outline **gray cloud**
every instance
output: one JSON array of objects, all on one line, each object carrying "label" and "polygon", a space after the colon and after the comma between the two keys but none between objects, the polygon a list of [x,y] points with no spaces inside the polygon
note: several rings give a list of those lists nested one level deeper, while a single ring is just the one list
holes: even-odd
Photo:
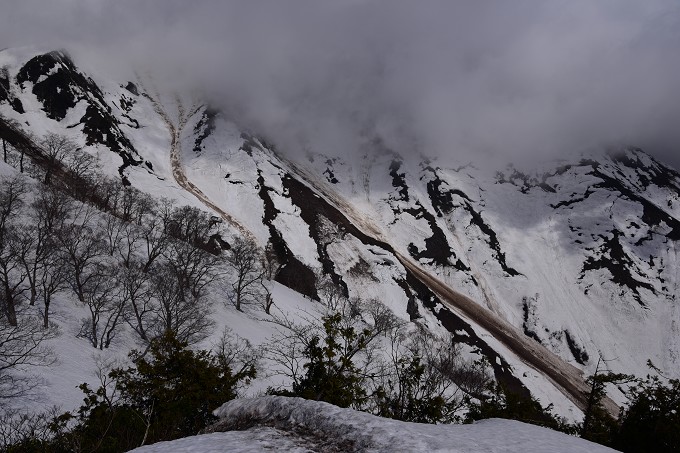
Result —
[{"label": "gray cloud", "polygon": [[265,135],[285,149],[298,150],[307,147],[335,154],[357,152],[379,139],[385,146],[404,153],[419,151],[441,155],[508,152],[513,156],[558,156],[571,151],[606,144],[631,144],[645,147],[664,159],[679,165],[680,121],[680,7],[675,0],[457,1],[344,0],[331,2],[305,0],[263,1],[104,0],[20,1],[4,0],[0,20],[0,47],[39,43],[66,47],[85,44],[109,62],[151,61],[171,74],[185,74],[188,80],[207,88],[240,122]]}]

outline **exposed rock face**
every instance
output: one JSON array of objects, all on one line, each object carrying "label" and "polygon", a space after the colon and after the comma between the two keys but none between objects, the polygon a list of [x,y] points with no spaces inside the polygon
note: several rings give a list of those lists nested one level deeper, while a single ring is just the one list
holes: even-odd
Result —
[{"label": "exposed rock face", "polygon": [[[124,161],[118,170],[122,177],[126,166],[142,164],[142,160],[127,136],[121,131],[119,119],[115,116],[102,91],[93,80],[80,72],[67,54],[61,51],[55,51],[33,57],[20,68],[16,76],[16,81],[22,91],[30,89],[40,103],[47,117],[56,121],[66,120],[68,113],[83,101],[85,112],[75,123],[71,122],[66,126],[71,128],[81,125],[86,145],[102,145],[121,156]],[[131,99],[124,100],[121,105],[129,110]]]},{"label": "exposed rock face", "polygon": [[[478,325],[443,304],[439,296],[400,263],[398,253],[412,259],[417,265],[584,372],[592,372],[599,356],[618,359],[610,365],[616,371],[644,374],[647,358],[672,375],[680,372],[679,313],[675,301],[679,279],[676,247],[680,237],[680,175],[634,147],[596,156],[581,156],[536,170],[510,167],[490,171],[469,165],[448,166],[433,159],[409,159],[383,149],[355,162],[311,152],[295,165],[254,134],[245,132],[214,107],[198,100],[190,110],[176,100],[166,101],[183,130],[175,136],[183,154],[180,162],[190,183],[252,232],[262,246],[270,242],[282,265],[276,280],[310,299],[319,300],[318,277],[330,279],[348,297],[379,298],[400,317],[441,333],[447,332],[489,361],[498,379],[521,391],[541,392],[545,383]],[[139,80],[112,81],[83,74],[63,51],[35,54],[6,65],[0,54],[0,113],[19,122],[26,130],[52,131],[77,137],[85,152],[110,152],[111,160],[124,181],[153,194],[193,200],[192,195],[176,185],[170,169],[166,120],[158,117],[148,87]]]}]

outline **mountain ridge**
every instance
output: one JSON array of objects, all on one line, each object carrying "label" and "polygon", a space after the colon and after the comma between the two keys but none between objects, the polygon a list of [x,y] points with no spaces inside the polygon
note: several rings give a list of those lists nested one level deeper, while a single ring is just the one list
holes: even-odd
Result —
[{"label": "mountain ridge", "polygon": [[[598,356],[612,362],[612,370],[644,374],[647,358],[671,374],[679,372],[680,343],[675,339],[680,314],[674,304],[677,280],[675,243],[680,239],[680,175],[635,147],[593,159],[582,158],[533,175],[509,167],[492,174],[469,165],[449,169],[430,159],[414,163],[392,153],[377,152],[352,162],[313,153],[295,163],[223,116],[219,110],[199,102],[187,112],[172,95],[162,100],[177,110],[177,121],[159,114],[159,97],[144,88],[145,80],[110,82],[102,87],[81,73],[65,53],[30,55],[20,62],[5,51],[0,52],[0,112],[38,136],[49,131],[70,135],[88,152],[98,155],[105,170],[137,188],[158,195],[205,204],[242,234],[246,231],[263,244],[275,242],[290,272],[278,281],[312,298],[317,274],[325,274],[349,294],[375,295],[402,317],[419,320],[433,330],[449,330],[490,360],[497,377],[548,399],[555,395],[545,377],[519,362],[477,323],[456,314],[447,327],[445,303],[412,272],[421,269],[521,333],[524,342],[533,341],[584,373],[593,372]],[[348,271],[362,261],[368,264],[363,276],[355,277]],[[315,202],[315,197],[335,207],[345,218]],[[67,100],[53,103],[45,93],[57,93]],[[381,241],[394,250],[392,255],[380,245]],[[566,411],[568,402],[556,405]]]}]

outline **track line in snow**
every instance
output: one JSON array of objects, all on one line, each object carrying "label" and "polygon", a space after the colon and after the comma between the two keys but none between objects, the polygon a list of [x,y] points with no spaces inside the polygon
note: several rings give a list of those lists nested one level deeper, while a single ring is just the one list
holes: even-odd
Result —
[{"label": "track line in snow", "polygon": [[151,102],[156,112],[162,119],[168,128],[171,137],[170,150],[170,160],[173,177],[179,186],[196,197],[199,201],[211,210],[218,214],[224,221],[237,230],[243,236],[257,243],[256,237],[250,231],[217,205],[210,200],[197,186],[188,179],[181,165],[181,133],[189,118],[198,112],[200,107],[196,106],[192,107],[188,116],[180,100],[176,97],[176,101],[178,108],[179,120],[177,125],[175,125],[157,98],[149,94],[148,90],[141,84]]},{"label": "track line in snow", "polygon": [[[299,178],[323,196],[330,204],[334,206],[358,229],[368,236],[385,244],[405,268],[438,296],[447,308],[469,320],[489,333],[511,351],[519,360],[548,378],[556,388],[582,410],[587,408],[587,393],[591,390],[584,378],[581,370],[566,362],[538,342],[525,336],[521,331],[504,319],[465,295],[455,290],[400,253],[389,242],[378,228],[370,223],[355,211],[351,204],[335,193],[322,182],[318,181],[310,172],[298,165],[289,161],[282,156],[277,156],[283,161],[297,174]],[[619,408],[614,401],[606,397],[603,403],[608,412],[618,418]]]},{"label": "track line in snow", "polygon": [[[402,264],[408,269],[424,284],[437,294],[447,307],[464,316],[488,332],[514,353],[522,362],[546,376],[553,384],[558,389],[583,411],[587,408],[587,393],[591,390],[585,381],[581,370],[566,362],[539,343],[527,337],[514,326],[478,304],[468,297],[456,291],[421,268],[408,258],[395,251],[394,253]],[[618,417],[619,408],[613,400],[606,397],[603,403],[612,416]]]},{"label": "track line in snow", "polygon": [[[304,182],[321,194],[364,234],[386,244],[405,268],[437,295],[448,308],[468,319],[488,332],[505,346],[524,363],[546,376],[553,384],[560,391],[582,410],[586,408],[586,395],[590,389],[584,379],[581,370],[567,363],[540,344],[525,336],[516,328],[496,314],[473,301],[472,299],[455,290],[397,251],[386,239],[381,230],[357,214],[351,204],[319,182],[310,172],[281,156],[277,156]],[[157,112],[167,125],[171,136],[171,162],[173,177],[181,187],[192,194],[207,207],[216,212],[227,222],[245,236],[254,239],[253,234],[213,202],[196,186],[186,176],[181,165],[180,134],[189,117],[197,112],[195,108],[187,117],[181,104],[178,102],[180,120],[178,126],[173,123],[158,101],[149,96]],[[607,410],[614,416],[618,416],[618,406],[607,397],[604,402]]]}]

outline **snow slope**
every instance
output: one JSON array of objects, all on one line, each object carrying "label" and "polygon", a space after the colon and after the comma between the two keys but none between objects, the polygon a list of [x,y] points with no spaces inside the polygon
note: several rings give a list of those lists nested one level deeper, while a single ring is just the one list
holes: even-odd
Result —
[{"label": "snow slope", "polygon": [[263,397],[259,398],[235,400],[222,406],[216,413],[221,419],[212,429],[218,432],[142,447],[132,451],[140,453],[169,452],[252,452],[269,451],[314,452],[350,451],[363,452],[418,452],[485,453],[499,452],[536,453],[552,452],[557,453],[602,453],[615,451],[603,446],[547,429],[510,420],[490,419],[470,425],[428,425],[409,423],[386,419],[320,402],[281,397]]},{"label": "snow slope", "polygon": [[[210,210],[224,219],[229,233],[251,235],[262,245],[272,243],[285,265],[277,278],[282,296],[279,309],[293,313],[300,307],[313,307],[318,277],[322,273],[350,295],[379,299],[399,317],[439,333],[450,331],[472,351],[488,359],[498,379],[515,388],[527,390],[568,418],[579,419],[579,408],[542,371],[526,362],[480,324],[453,309],[399,261],[398,253],[461,294],[467,296],[492,318],[505,323],[582,372],[592,374],[601,356],[612,370],[645,375],[648,358],[671,377],[680,374],[680,313],[675,298],[678,281],[676,242],[680,239],[680,175],[636,149],[574,157],[569,161],[548,163],[530,168],[478,168],[465,162],[454,166],[423,157],[403,157],[379,147],[353,162],[312,152],[307,158],[292,163],[261,139],[201,100],[162,91],[150,76],[131,73],[129,80],[112,80],[94,68],[85,75],[67,55],[23,48],[0,51],[0,113],[39,137],[49,131],[67,135],[101,159],[104,170],[146,192]],[[271,326],[259,320],[262,313],[238,314],[219,308],[214,315],[219,325],[249,326],[243,334],[258,344],[271,333]],[[77,341],[62,339],[61,350],[78,349]],[[127,345],[121,343],[119,355],[125,356]]]}]

